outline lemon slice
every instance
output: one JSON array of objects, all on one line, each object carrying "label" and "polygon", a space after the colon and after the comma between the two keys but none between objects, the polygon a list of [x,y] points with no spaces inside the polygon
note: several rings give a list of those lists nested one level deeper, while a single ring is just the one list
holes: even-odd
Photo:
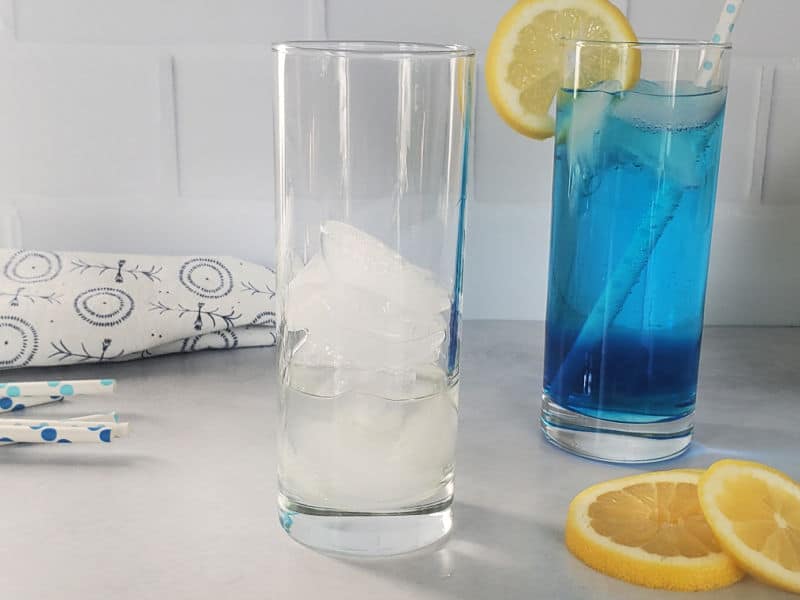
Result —
[{"label": "lemon slice", "polygon": [[[525,135],[539,139],[552,137],[555,127],[554,120],[549,113],[553,99],[563,80],[564,39],[630,42],[637,39],[626,17],[609,0],[520,0],[500,21],[489,46],[486,59],[486,79],[489,96],[497,112],[512,128]],[[640,54],[638,50],[611,45],[605,47],[587,47],[582,50],[579,75],[582,88],[601,81],[620,81],[623,90],[633,87],[638,79],[640,68]]]},{"label": "lemon slice", "polygon": [[700,501],[708,521],[722,547],[750,574],[770,584],[800,594],[800,486],[783,473],[758,463],[734,460],[723,460],[712,465],[701,479],[699,486]]},{"label": "lemon slice", "polygon": [[590,487],[576,496],[569,506],[565,535],[566,545],[575,556],[591,567],[608,575],[636,584],[654,588],[688,591],[708,590],[727,586],[742,578],[743,574],[732,559],[723,552],[704,517],[699,502],[697,488],[700,472],[688,469],[649,473],[613,480]]}]

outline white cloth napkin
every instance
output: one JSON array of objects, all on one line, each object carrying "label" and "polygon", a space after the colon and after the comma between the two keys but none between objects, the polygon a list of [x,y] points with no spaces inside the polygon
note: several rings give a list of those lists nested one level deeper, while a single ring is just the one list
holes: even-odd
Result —
[{"label": "white cloth napkin", "polygon": [[269,268],[230,257],[178,257],[1,249],[0,254],[0,369],[33,366],[128,360],[171,353],[250,346],[270,346],[275,344],[275,275]]}]

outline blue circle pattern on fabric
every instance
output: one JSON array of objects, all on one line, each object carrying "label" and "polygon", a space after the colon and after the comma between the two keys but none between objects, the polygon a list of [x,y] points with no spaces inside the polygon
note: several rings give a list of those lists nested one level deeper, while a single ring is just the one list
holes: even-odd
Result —
[{"label": "blue circle pattern on fabric", "polygon": [[709,60],[708,60],[704,62],[703,67],[705,70],[709,71],[713,69],[713,62]]},{"label": "blue circle pattern on fabric", "polygon": [[13,404],[13,400],[9,397],[5,396],[7,397],[4,397],[0,398],[0,409],[5,410],[7,410],[11,408]]},{"label": "blue circle pattern on fabric", "polygon": [[239,342],[237,334],[232,330],[220,330],[184,339],[182,344],[181,351],[185,353],[206,350],[224,350],[237,348]]},{"label": "blue circle pattern on fabric", "polygon": [[712,38],[712,42],[714,43],[718,43],[721,41],[721,37],[720,34],[717,34],[715,33]]},{"label": "blue circle pattern on fabric", "polygon": [[59,381],[48,381],[47,384],[50,387],[58,387],[60,383]]},{"label": "blue circle pattern on fabric", "polygon": [[23,404],[22,403],[15,405],[12,410],[12,412],[15,412],[24,410],[27,407]]},{"label": "blue circle pattern on fabric", "polygon": [[735,13],[736,9],[736,7],[735,5],[731,3],[732,4],[728,4],[726,9],[729,14],[731,14]]},{"label": "blue circle pattern on fabric", "polygon": [[231,272],[225,264],[215,258],[201,258],[197,257],[189,260],[182,264],[179,270],[179,280],[186,289],[198,296],[211,299],[227,296],[233,289],[233,277]]},{"label": "blue circle pattern on fabric", "polygon": [[57,437],[57,433],[56,429],[52,428],[44,428],[40,434],[43,440],[49,442],[54,441]]},{"label": "blue circle pattern on fabric", "polygon": [[73,386],[69,384],[65,384],[60,387],[60,394],[64,396],[71,396],[74,394],[74,390]]},{"label": "blue circle pattern on fabric", "polygon": [[4,273],[7,278],[16,282],[28,284],[45,282],[53,279],[62,271],[62,262],[60,256],[52,252],[19,250],[9,259],[4,268]]},{"label": "blue circle pattern on fabric", "polygon": [[111,429],[103,429],[99,434],[99,438],[102,442],[106,442],[107,443],[111,441]]},{"label": "blue circle pattern on fabric", "polygon": [[95,326],[106,327],[116,326],[126,320],[134,310],[135,304],[133,297],[122,289],[108,287],[91,288],[77,295],[73,303],[75,311],[83,320]]},{"label": "blue circle pattern on fabric", "polygon": [[110,386],[114,384],[114,380],[112,379],[102,379],[99,383],[103,386]]},{"label": "blue circle pattern on fabric", "polygon": [[20,390],[18,386],[14,386],[12,385],[7,388],[6,392],[9,397],[18,397],[20,394]]},{"label": "blue circle pattern on fabric", "polygon": [[[0,331],[5,339],[4,359],[0,359],[0,368],[27,366],[38,352],[38,335],[36,330],[27,320],[11,315],[2,315],[0,319]],[[15,386],[6,386],[10,389]],[[12,394],[7,393],[10,397]]]}]

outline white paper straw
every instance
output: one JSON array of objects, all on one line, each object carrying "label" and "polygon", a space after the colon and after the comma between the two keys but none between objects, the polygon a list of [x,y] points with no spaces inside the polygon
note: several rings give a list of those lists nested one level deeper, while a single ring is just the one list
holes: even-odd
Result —
[{"label": "white paper straw", "polygon": [[8,412],[19,411],[29,407],[42,405],[57,402],[64,400],[64,396],[57,395],[55,396],[50,396],[14,398],[6,396],[0,396],[0,414]]},{"label": "white paper straw", "polygon": [[120,437],[128,434],[128,423],[91,422],[77,421],[42,421],[32,424],[10,420],[10,424],[0,423],[0,442],[17,443],[110,443],[113,437]]},{"label": "white paper straw", "polygon": [[[106,423],[113,424],[119,422],[119,417],[115,410],[109,413],[94,414],[80,417],[71,418],[67,421],[77,421],[99,423]],[[18,442],[0,442],[0,446],[12,445]],[[5,420],[0,420],[1,425]]]},{"label": "white paper straw", "polygon": [[127,434],[129,424],[125,423],[102,421],[90,421],[87,417],[77,419],[60,420],[46,419],[4,419],[0,420],[0,428],[8,426],[28,426],[34,429],[41,429],[45,427],[68,428],[91,428],[95,429],[112,428],[113,437],[121,437]]},{"label": "white paper straw", "polygon": [[[744,0],[726,0],[716,27],[711,38],[711,43],[723,45],[729,43],[735,27],[735,23],[741,10]],[[707,87],[714,78],[719,68],[719,62],[722,55],[722,48],[714,47],[706,50],[703,54],[695,82],[698,87]]]},{"label": "white paper straw", "polygon": [[28,397],[72,396],[77,395],[105,395],[115,393],[116,379],[96,379],[94,380],[76,380],[21,382],[0,383],[0,394],[7,398]]},{"label": "white paper straw", "polygon": [[108,413],[94,414],[81,417],[76,417],[68,419],[68,421],[85,421],[89,422],[112,423],[119,423],[119,416],[116,410]]}]

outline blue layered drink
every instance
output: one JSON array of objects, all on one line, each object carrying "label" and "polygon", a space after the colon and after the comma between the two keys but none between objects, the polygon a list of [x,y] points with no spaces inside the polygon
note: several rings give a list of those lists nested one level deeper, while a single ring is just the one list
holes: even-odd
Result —
[{"label": "blue layered drink", "polygon": [[[675,451],[684,448],[691,434],[691,423],[669,426],[692,415],[696,396],[706,283],[726,94],[725,87],[699,88],[689,81],[666,84],[642,80],[630,91],[601,83],[584,90],[561,89],[557,99],[557,119],[546,334],[543,425],[581,431],[608,431],[621,435],[628,433],[650,439],[688,438],[674,446]],[[586,449],[583,453],[613,460],[647,460],[655,458],[617,449],[609,456]]]}]

